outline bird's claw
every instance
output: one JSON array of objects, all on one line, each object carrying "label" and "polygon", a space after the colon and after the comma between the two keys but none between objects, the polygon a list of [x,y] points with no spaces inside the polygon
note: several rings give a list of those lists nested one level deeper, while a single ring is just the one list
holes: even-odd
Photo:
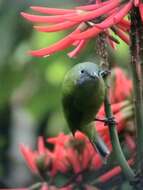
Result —
[{"label": "bird's claw", "polygon": [[110,118],[98,119],[100,118],[95,118],[95,121],[104,122],[104,125],[117,125],[117,122],[115,121],[115,117],[108,117]]},{"label": "bird's claw", "polygon": [[115,117],[108,117],[110,118],[106,118],[105,121],[104,125],[117,125],[117,122],[115,121]]},{"label": "bird's claw", "polygon": [[112,72],[110,71],[106,69],[106,70],[101,71],[100,74],[103,78],[105,78]]}]

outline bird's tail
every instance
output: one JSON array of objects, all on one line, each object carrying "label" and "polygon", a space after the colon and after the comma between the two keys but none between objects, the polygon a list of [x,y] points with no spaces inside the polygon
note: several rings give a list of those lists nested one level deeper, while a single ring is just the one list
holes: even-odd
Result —
[{"label": "bird's tail", "polygon": [[86,134],[90,141],[93,146],[99,154],[104,163],[106,163],[108,157],[110,153],[110,151],[107,146],[103,140],[97,132],[95,128],[95,126],[87,126],[85,127],[89,129],[87,130],[86,128]]},{"label": "bird's tail", "polygon": [[105,143],[101,137],[97,134],[96,133],[96,137],[93,138],[95,139],[90,139],[90,141],[93,146],[96,150],[100,156],[103,162],[106,163],[108,157],[110,153],[110,151]]}]

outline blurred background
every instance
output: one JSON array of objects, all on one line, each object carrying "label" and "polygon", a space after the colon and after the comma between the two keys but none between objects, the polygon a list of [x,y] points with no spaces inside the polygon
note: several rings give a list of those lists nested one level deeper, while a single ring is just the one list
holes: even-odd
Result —
[{"label": "blurred background", "polygon": [[[61,91],[62,81],[65,74],[74,64],[86,61],[95,61],[95,40],[93,40],[81,53],[75,60],[68,57],[65,51],[57,53],[56,54],[46,58],[35,58],[28,56],[27,51],[30,49],[36,49],[45,47],[59,40],[70,31],[65,31],[57,33],[41,33],[37,32],[32,29],[32,24],[27,22],[20,16],[20,12],[23,11],[30,12],[29,7],[31,5],[37,5],[53,7],[69,8],[83,3],[83,1],[65,0],[0,0],[0,187],[4,187],[4,183],[9,187],[21,187],[29,184],[33,178],[24,162],[19,150],[19,144],[22,143],[34,148],[36,144],[37,136],[42,135],[47,137],[56,135],[62,132],[68,133],[67,125],[64,119],[61,107]],[[114,53],[110,49],[110,57],[113,65],[117,64],[126,69],[127,69],[127,63],[129,60],[127,46],[123,43],[122,42]]]}]

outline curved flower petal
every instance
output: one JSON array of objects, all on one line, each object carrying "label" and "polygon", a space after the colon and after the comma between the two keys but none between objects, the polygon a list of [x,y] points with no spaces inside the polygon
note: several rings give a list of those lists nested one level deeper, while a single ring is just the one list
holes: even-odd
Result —
[{"label": "curved flower petal", "polygon": [[[120,174],[121,172],[122,171],[120,166],[116,166],[118,167],[115,167],[101,176],[99,177],[99,181],[105,183],[107,181],[108,181],[113,177]],[[131,165],[134,163],[133,159],[129,159],[131,160],[128,160],[128,164]]]},{"label": "curved flower petal", "polygon": [[85,12],[81,11],[77,14],[79,15],[74,16],[73,14],[73,16],[69,15],[69,17],[67,14],[67,19],[71,21],[75,21],[80,22],[87,21],[92,19],[96,19],[94,18],[101,16],[102,14],[106,14],[107,13],[116,7],[119,3],[119,1],[117,0],[113,0],[112,2],[108,3],[108,4],[101,7],[91,12]]},{"label": "curved flower petal", "polygon": [[142,21],[143,23],[143,3],[140,3],[139,8],[140,13]]},{"label": "curved flower petal", "polygon": [[46,152],[46,148],[44,143],[44,139],[41,135],[39,138],[38,136],[38,150],[39,154],[44,155]]},{"label": "curved flower petal", "polygon": [[132,137],[128,134],[125,135],[125,141],[127,142],[125,142],[130,150],[135,151],[136,145],[135,141],[134,141],[133,137]]},{"label": "curved flower petal", "polygon": [[30,55],[38,57],[43,57],[43,56],[45,57],[50,55],[58,51],[60,51],[68,47],[73,43],[74,39],[72,37],[73,34],[77,32],[75,30],[74,32],[64,38],[56,43],[46,48],[38,49],[40,50],[30,51],[29,53]]},{"label": "curved flower petal", "polygon": [[68,9],[62,9],[52,8],[37,6],[31,6],[30,8],[35,11],[40,12],[38,13],[49,14],[56,14],[61,15],[65,14],[74,13],[75,11],[76,10]]},{"label": "curved flower petal", "polygon": [[20,150],[25,159],[25,160],[27,163],[27,164],[33,173],[37,173],[37,168],[35,162],[35,158],[33,153],[30,149],[25,146],[26,145],[21,144],[20,146]]},{"label": "curved flower petal", "polygon": [[95,4],[89,5],[79,6],[75,8],[78,10],[80,10],[91,11],[101,7],[104,5],[109,4],[107,3],[112,2],[112,0],[111,0],[107,2],[102,2],[99,4]]},{"label": "curved flower petal", "polygon": [[[68,16],[68,14],[66,15],[50,16],[43,16],[35,15],[27,13],[21,12],[21,15],[26,19],[32,22],[48,23],[56,23],[61,22],[66,20],[67,16]],[[70,14],[69,14],[70,16],[74,14],[72,13]]]},{"label": "curved flower petal", "polygon": [[97,35],[103,31],[104,30],[102,30],[99,28],[95,26],[91,28],[86,30],[86,31],[73,35],[72,38],[77,40],[78,39],[79,40],[86,39],[97,36]]},{"label": "curved flower petal", "polygon": [[88,40],[81,40],[81,41],[74,50],[68,53],[68,56],[72,58],[72,57],[76,57],[76,55],[82,50],[80,49],[84,49],[82,48],[86,45],[87,41]]},{"label": "curved flower petal", "polygon": [[141,0],[134,0],[134,6],[137,7],[139,5],[140,1]]},{"label": "curved flower petal", "polygon": [[92,28],[88,29],[85,31],[78,34],[74,34],[72,37],[75,39],[85,39],[89,38],[94,37],[101,32],[109,27],[110,27],[115,24],[119,22],[127,13],[131,8],[132,7],[132,3],[131,1],[127,3],[123,8],[124,9],[120,9],[117,13],[114,13],[108,17],[102,22],[99,24],[95,24]]},{"label": "curved flower petal", "polygon": [[78,24],[76,22],[64,21],[66,22],[61,22],[57,24],[49,26],[34,26],[35,29],[41,32],[55,32],[67,29],[76,25]]},{"label": "curved flower petal", "polygon": [[124,32],[120,29],[117,27],[113,27],[113,32],[117,35],[128,45],[130,44],[130,39],[128,34]]},{"label": "curved flower petal", "polygon": [[130,21],[126,20],[127,19],[122,19],[117,25],[123,30],[126,32],[127,31],[130,29]]}]

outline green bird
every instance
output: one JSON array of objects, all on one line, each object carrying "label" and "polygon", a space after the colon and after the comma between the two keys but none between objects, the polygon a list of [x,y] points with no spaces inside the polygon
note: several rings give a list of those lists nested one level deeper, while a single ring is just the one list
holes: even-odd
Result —
[{"label": "green bird", "polygon": [[109,154],[109,150],[97,132],[93,124],[95,117],[99,110],[104,100],[105,96],[106,87],[103,78],[104,71],[102,69],[101,70],[97,64],[89,62],[83,62],[85,63],[80,63],[76,65],[67,73],[63,82],[62,99],[63,110],[68,124],[71,131],[73,135],[78,130],[82,132],[87,136],[94,147],[103,159],[104,160],[106,159]]}]

